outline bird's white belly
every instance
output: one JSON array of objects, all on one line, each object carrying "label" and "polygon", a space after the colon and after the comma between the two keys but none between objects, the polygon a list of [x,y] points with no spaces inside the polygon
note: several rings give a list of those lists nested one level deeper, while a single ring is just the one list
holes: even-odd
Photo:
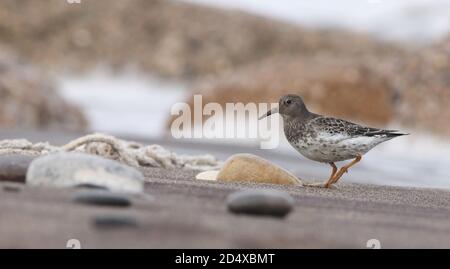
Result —
[{"label": "bird's white belly", "polygon": [[385,140],[385,138],[377,137],[359,137],[349,138],[333,136],[332,137],[326,136],[320,136],[314,139],[310,138],[303,139],[290,144],[306,158],[316,161],[323,162],[333,162],[342,161],[355,158],[359,155],[362,155],[366,153],[375,146]]}]

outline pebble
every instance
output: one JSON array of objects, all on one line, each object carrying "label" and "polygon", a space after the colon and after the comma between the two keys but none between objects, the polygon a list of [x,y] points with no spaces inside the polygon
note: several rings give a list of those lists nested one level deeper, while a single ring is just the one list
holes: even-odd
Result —
[{"label": "pebble", "polygon": [[81,190],[83,191],[78,191],[74,193],[73,198],[74,202],[83,204],[92,205],[104,206],[121,207],[127,207],[131,205],[131,201],[125,196],[107,191],[99,190]]},{"label": "pebble", "polygon": [[286,170],[258,156],[250,154],[237,154],[232,156],[227,160],[217,176],[217,181],[226,181],[263,183],[289,185],[302,185],[302,181]]},{"label": "pebble", "polygon": [[196,179],[199,180],[204,180],[213,181],[217,180],[217,177],[220,171],[216,171],[212,170],[211,171],[207,171],[201,172],[200,173],[196,175]]},{"label": "pebble", "polygon": [[1,184],[3,185],[2,187],[3,191],[8,192],[20,192],[21,190],[22,184],[16,183],[12,183],[8,184]]},{"label": "pebble", "polygon": [[6,155],[0,155],[0,181],[4,181],[24,183],[26,178],[27,171],[30,164],[34,158],[29,156],[17,154],[10,154]]},{"label": "pebble", "polygon": [[230,194],[227,199],[227,206],[230,211],[237,214],[261,215],[279,217],[284,217],[293,209],[294,201],[292,197],[287,193],[275,190],[242,190]]},{"label": "pebble", "polygon": [[136,219],[132,217],[128,216],[112,215],[107,215],[103,216],[95,216],[93,220],[93,223],[96,228],[105,230],[108,229],[129,228],[137,228],[139,225]]},{"label": "pebble", "polygon": [[27,184],[34,186],[67,187],[83,186],[95,186],[102,187],[114,192],[126,192],[139,193],[143,191],[144,181],[144,177],[142,173],[134,168],[123,164],[119,162],[103,158],[98,156],[81,153],[56,153],[40,157],[34,160],[29,167],[26,179]]},{"label": "pebble", "polygon": [[103,186],[89,183],[81,183],[83,184],[78,184],[74,186],[75,188],[82,189],[88,189],[103,190],[107,190],[109,189]]}]

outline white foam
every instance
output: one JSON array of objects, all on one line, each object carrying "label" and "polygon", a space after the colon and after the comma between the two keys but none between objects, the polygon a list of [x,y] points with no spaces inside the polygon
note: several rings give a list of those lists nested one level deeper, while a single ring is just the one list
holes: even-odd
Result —
[{"label": "white foam", "polygon": [[164,135],[166,122],[170,114],[170,109],[173,103],[183,99],[186,92],[185,85],[161,80],[156,78],[147,76],[134,72],[129,72],[114,74],[104,69],[99,69],[86,75],[80,76],[67,75],[60,78],[59,85],[62,95],[73,103],[81,107],[84,112],[86,113],[92,129],[96,131],[123,134],[137,135],[145,137],[152,137]]}]

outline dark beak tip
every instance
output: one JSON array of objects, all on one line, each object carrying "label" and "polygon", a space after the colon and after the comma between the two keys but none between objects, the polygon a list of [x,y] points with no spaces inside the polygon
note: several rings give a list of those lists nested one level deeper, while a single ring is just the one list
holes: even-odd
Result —
[{"label": "dark beak tip", "polygon": [[259,117],[258,120],[261,120],[271,115],[272,113],[272,111],[268,111],[268,112]]},{"label": "dark beak tip", "polygon": [[274,109],[268,111],[263,115],[258,118],[258,120],[260,120],[269,116],[273,114],[278,113],[278,108],[274,108]]},{"label": "dark beak tip", "polygon": [[261,120],[265,118],[266,117],[268,116],[264,114],[264,115],[261,116],[257,119],[260,120]]}]

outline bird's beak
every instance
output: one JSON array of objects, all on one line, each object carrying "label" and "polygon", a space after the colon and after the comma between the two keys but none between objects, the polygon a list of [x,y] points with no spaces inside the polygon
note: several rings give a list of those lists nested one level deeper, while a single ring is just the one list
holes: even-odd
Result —
[{"label": "bird's beak", "polygon": [[257,120],[260,120],[273,114],[275,114],[279,112],[279,107],[277,107],[273,108],[273,109],[269,111],[265,114],[258,118],[260,119]]}]

